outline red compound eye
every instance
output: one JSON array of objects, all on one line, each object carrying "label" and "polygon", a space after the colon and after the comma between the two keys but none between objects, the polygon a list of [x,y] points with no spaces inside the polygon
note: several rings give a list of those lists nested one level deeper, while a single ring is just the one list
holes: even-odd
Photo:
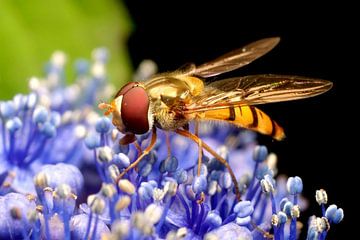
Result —
[{"label": "red compound eye", "polygon": [[132,82],[128,83],[121,88],[117,93],[114,98],[114,99],[121,95],[124,95],[128,90],[137,85],[138,85],[138,82]]},{"label": "red compound eye", "polygon": [[150,126],[149,125],[148,113],[149,109],[149,99],[147,94],[144,88],[137,86],[137,83],[129,83],[122,88],[117,95],[123,95],[121,106],[121,118],[124,125],[127,131],[136,134],[143,134],[149,131]]}]

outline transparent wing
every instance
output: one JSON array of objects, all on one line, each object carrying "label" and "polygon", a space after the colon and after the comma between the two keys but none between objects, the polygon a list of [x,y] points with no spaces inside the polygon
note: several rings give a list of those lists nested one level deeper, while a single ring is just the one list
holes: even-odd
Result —
[{"label": "transparent wing", "polygon": [[191,73],[198,76],[203,77],[210,77],[214,76],[237,69],[250,63],[260,57],[264,55],[274,48],[279,42],[281,38],[275,37],[273,38],[265,38],[249,44],[239,49],[230,52],[217,58],[212,61],[203,64],[197,67]]},{"label": "transparent wing", "polygon": [[332,87],[332,83],[328,81],[324,80],[296,76],[278,75],[255,75],[226,79],[218,81],[208,84],[200,95],[193,98],[192,103],[187,106],[185,111],[189,113],[203,111],[211,109],[219,109],[231,106],[253,105],[301,99],[318,95],[327,91]]}]

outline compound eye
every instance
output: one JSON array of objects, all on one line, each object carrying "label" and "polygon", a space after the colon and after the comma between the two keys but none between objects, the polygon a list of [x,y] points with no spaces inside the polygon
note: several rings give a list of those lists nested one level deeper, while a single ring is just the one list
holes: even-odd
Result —
[{"label": "compound eye", "polygon": [[138,82],[132,82],[128,83],[121,88],[117,93],[114,98],[114,99],[121,95],[124,95],[128,90],[137,85],[138,85]]},{"label": "compound eye", "polygon": [[125,127],[126,131],[136,134],[143,134],[149,131],[150,128],[149,123],[149,99],[147,94],[144,88],[137,86],[137,83],[129,83],[122,88],[119,92],[120,95],[123,95],[121,106],[121,118]]}]

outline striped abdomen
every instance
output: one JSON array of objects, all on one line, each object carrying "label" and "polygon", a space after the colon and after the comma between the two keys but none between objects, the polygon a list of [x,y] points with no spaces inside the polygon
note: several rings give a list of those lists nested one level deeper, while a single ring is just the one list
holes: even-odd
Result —
[{"label": "striped abdomen", "polygon": [[201,117],[208,120],[222,120],[233,124],[237,126],[259,132],[263,134],[272,136],[275,140],[282,140],[285,136],[283,129],[274,121],[266,114],[257,108],[253,106],[231,106],[225,109],[210,110],[205,111]]}]

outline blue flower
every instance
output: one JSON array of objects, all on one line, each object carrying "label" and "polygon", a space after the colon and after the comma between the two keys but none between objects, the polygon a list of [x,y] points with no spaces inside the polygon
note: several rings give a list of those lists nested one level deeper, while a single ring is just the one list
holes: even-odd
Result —
[{"label": "blue flower", "polygon": [[[143,237],[176,239],[177,236],[182,236],[186,239],[198,239],[216,237],[222,237],[231,238],[236,235],[246,239],[263,239],[263,235],[277,239],[297,239],[299,232],[296,223],[300,215],[300,210],[305,208],[306,204],[300,197],[303,186],[301,178],[297,177],[292,177],[285,181],[281,177],[277,182],[273,173],[277,171],[273,154],[269,154],[265,146],[257,147],[250,135],[232,135],[230,131],[227,133],[229,138],[247,138],[242,145],[236,143],[229,148],[218,140],[223,131],[203,132],[204,139],[226,159],[231,162],[231,156],[237,158],[247,171],[247,180],[239,179],[238,183],[242,192],[244,201],[238,202],[234,193],[234,186],[228,173],[224,167],[208,155],[204,155],[199,177],[197,173],[197,147],[188,140],[175,135],[170,137],[171,146],[180,146],[171,149],[170,157],[166,145],[157,143],[154,151],[144,158],[137,168],[132,169],[119,181],[118,175],[139,155],[139,147],[119,148],[118,141],[123,135],[115,129],[109,130],[110,123],[101,118],[95,125],[101,142],[87,147],[94,152],[94,161],[103,180],[118,190],[110,199],[102,197],[107,204],[106,209],[102,214],[102,218],[112,224],[110,236],[115,238],[132,239]],[[147,206],[153,204],[158,205],[157,216],[161,216],[157,223],[141,223],[134,214],[146,212]],[[149,139],[139,137],[138,145],[141,149],[148,144]],[[335,221],[342,218],[342,210],[336,214],[328,211]],[[99,125],[107,131],[98,131]],[[161,141],[163,134],[160,130],[159,136]],[[90,138],[94,138],[94,133],[89,133]],[[91,215],[91,210],[86,212]],[[120,223],[120,219],[126,223]]]},{"label": "blue flower", "polygon": [[69,163],[79,166],[83,165],[86,158],[86,148],[83,143],[87,128],[95,114],[92,109],[101,93],[105,89],[106,77],[105,67],[107,51],[103,49],[99,49],[94,52],[94,62],[91,70],[93,74],[88,74],[88,67],[84,61],[77,63],[77,75],[74,84],[66,86],[64,70],[66,58],[65,54],[61,52],[55,52],[46,68],[46,77],[42,79],[32,77],[30,83],[31,93],[26,95],[18,94],[10,101],[0,101],[0,136],[1,140],[0,153],[0,174],[6,178],[6,185],[0,188],[0,194],[12,191],[27,193],[35,193],[35,189],[31,179],[43,164]]},{"label": "blue flower", "polygon": [[217,237],[213,239],[238,239],[240,238],[245,240],[249,240],[253,239],[251,232],[248,228],[240,226],[239,225],[232,222],[229,223],[209,232],[206,236],[207,238],[212,239],[211,237]]},{"label": "blue flower", "polygon": [[73,216],[70,221],[71,228],[73,229],[71,232],[71,239],[98,239],[103,235],[109,233],[110,231],[107,225],[102,221],[98,219],[89,223],[89,215],[83,214],[79,214]]},{"label": "blue flower", "polygon": [[[202,164],[198,165],[198,146],[189,140],[173,133],[169,134],[170,149],[165,143],[166,133],[160,129],[154,149],[142,159],[136,167],[126,169],[135,161],[150,142],[149,134],[138,136],[135,144],[120,146],[119,141],[124,135],[116,130],[107,117],[99,117],[93,108],[95,101],[109,94],[105,65],[109,56],[104,48],[93,51],[94,62],[91,66],[85,59],[76,62],[77,76],[74,84],[66,86],[64,70],[66,56],[60,52],[56,52],[47,66],[45,80],[31,78],[30,83],[31,93],[27,95],[17,95],[10,101],[0,101],[0,157],[0,221],[7,224],[0,224],[0,239],[22,238],[41,239],[156,239],[263,239],[267,238],[282,239],[296,239],[300,231],[297,224],[301,211],[306,208],[306,202],[302,197],[303,183],[301,178],[277,176],[276,155],[269,152],[266,146],[256,146],[254,133],[223,126],[201,125],[199,133],[202,139],[224,159],[230,164],[237,178],[235,182],[226,167],[206,152],[202,154]],[[330,227],[342,221],[345,212],[333,204],[326,208],[328,198],[325,190],[317,190],[316,199],[322,209],[322,216],[310,218],[307,239],[325,239]],[[137,73],[142,79],[153,67]],[[235,191],[237,187],[240,191],[241,201]],[[191,132],[195,126],[190,126]]]},{"label": "blue flower", "polygon": [[27,220],[27,216],[32,214],[36,212],[36,206],[34,201],[31,197],[27,197],[21,194],[15,193],[10,193],[4,196],[0,196],[0,239],[24,239],[29,237],[31,233],[32,227],[31,223]]},{"label": "blue flower", "polygon": [[72,192],[78,195],[82,192],[84,183],[84,179],[81,173],[78,168],[74,166],[69,164],[60,163],[55,165],[43,165],[40,170],[37,174],[34,179],[35,185],[38,195],[39,195],[39,191],[42,191],[44,187],[49,187],[53,189],[57,188],[61,184],[65,184],[70,187]]}]

